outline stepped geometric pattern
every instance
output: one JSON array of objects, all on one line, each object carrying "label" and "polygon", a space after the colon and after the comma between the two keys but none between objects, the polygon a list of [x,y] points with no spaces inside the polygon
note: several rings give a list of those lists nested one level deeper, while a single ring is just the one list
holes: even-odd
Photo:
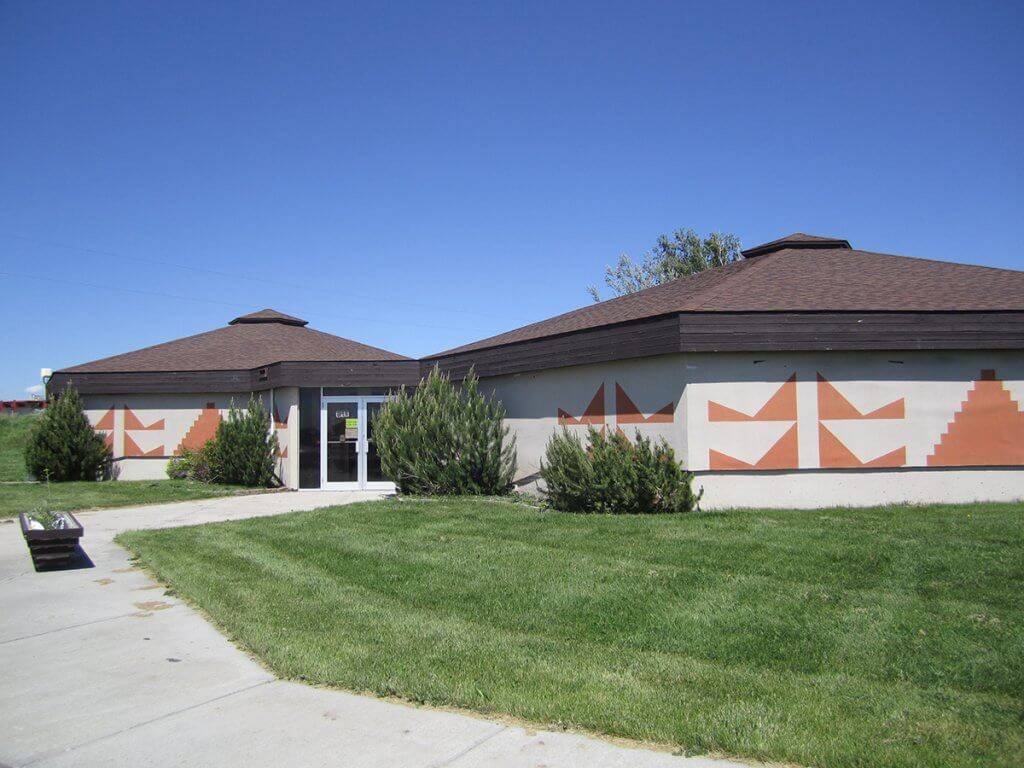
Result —
[{"label": "stepped geometric pattern", "polygon": [[995,370],[985,369],[981,374],[956,413],[926,462],[928,466],[1011,466],[1024,464],[1024,416],[1018,404],[996,376]]},{"label": "stepped geometric pattern", "polygon": [[616,419],[617,424],[671,423],[674,417],[674,402],[670,402],[657,411],[646,417],[641,412],[617,381],[615,385]]},{"label": "stepped geometric pattern", "polygon": [[206,406],[187,432],[175,451],[175,455],[180,455],[185,449],[194,450],[199,450],[211,439],[215,436],[218,427],[222,420],[220,412],[213,402],[205,404]]}]

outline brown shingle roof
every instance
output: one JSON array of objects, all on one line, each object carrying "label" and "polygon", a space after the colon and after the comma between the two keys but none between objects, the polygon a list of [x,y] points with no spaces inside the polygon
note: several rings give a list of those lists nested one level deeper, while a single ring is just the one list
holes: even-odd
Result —
[{"label": "brown shingle roof", "polygon": [[411,359],[394,353],[304,327],[306,321],[269,310],[237,318],[226,327],[64,369],[58,373],[94,373],[163,371],[249,370],[278,362],[295,361],[398,361]]},{"label": "brown shingle roof", "polygon": [[481,349],[677,312],[956,311],[1024,311],[1024,272],[899,256],[851,249],[846,240],[797,234],[747,250],[748,259],[579,309],[505,333],[439,353],[432,357]]}]

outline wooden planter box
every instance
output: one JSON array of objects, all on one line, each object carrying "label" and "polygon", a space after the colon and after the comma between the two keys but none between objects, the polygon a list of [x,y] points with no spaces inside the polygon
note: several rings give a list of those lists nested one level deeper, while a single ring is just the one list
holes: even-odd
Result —
[{"label": "wooden planter box", "polygon": [[79,539],[84,535],[84,529],[80,522],[71,512],[63,513],[73,525],[63,529],[33,529],[29,527],[29,516],[25,513],[20,514],[21,529],[36,569],[66,565],[75,555],[78,549]]}]

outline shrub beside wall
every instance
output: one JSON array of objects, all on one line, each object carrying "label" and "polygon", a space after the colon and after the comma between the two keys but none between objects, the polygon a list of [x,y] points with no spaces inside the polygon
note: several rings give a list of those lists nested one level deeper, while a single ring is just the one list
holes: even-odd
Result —
[{"label": "shrub beside wall", "polygon": [[549,440],[540,473],[546,485],[545,495],[551,507],[567,512],[640,514],[647,513],[678,513],[694,511],[698,508],[700,494],[694,494],[692,487],[693,474],[685,471],[676,460],[673,449],[662,439],[655,443],[638,433],[633,444],[619,432],[610,436],[589,426],[586,448],[579,438],[564,428]]},{"label": "shrub beside wall", "polygon": [[170,479],[184,479],[207,483],[215,482],[216,473],[211,460],[211,447],[213,443],[212,439],[200,450],[183,449],[181,453],[169,459],[166,472]]},{"label": "shrub beside wall", "polygon": [[210,483],[215,482],[253,487],[268,487],[276,483],[274,471],[278,449],[277,437],[270,430],[270,417],[260,398],[252,394],[245,412],[231,406],[227,420],[218,425],[217,434],[198,451],[186,450],[169,460],[166,472],[171,479],[186,479]]},{"label": "shrub beside wall", "polygon": [[74,388],[68,388],[40,415],[28,438],[25,451],[25,460],[28,471],[38,479],[48,479],[55,482],[82,480],[92,481],[100,479],[109,468],[111,452],[104,444],[104,437],[95,431],[85,415],[80,395]]},{"label": "shrub beside wall", "polygon": [[501,402],[480,393],[476,376],[471,371],[459,388],[435,367],[413,393],[402,389],[397,396],[383,405],[372,426],[383,471],[402,493],[426,495],[495,495],[507,493],[511,488],[516,465],[515,439],[508,437],[509,429],[504,425],[505,411]]},{"label": "shrub beside wall", "polygon": [[214,480],[221,483],[257,487],[268,487],[275,482],[274,470],[278,444],[277,437],[270,431],[270,417],[261,399],[252,394],[245,412],[231,406],[227,419],[219,424],[215,438],[203,448],[203,452],[209,452],[209,462]]}]

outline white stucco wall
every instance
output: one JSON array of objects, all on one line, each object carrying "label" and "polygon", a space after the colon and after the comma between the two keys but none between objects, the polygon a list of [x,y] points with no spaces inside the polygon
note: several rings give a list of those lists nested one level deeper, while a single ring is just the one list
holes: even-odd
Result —
[{"label": "white stucco wall", "polygon": [[298,404],[299,392],[297,386],[273,389],[273,407],[272,412],[278,444],[278,452],[277,473],[283,484],[291,488],[298,488]]},{"label": "white stucco wall", "polygon": [[[83,397],[87,416],[94,427],[106,437],[113,453],[115,478],[123,480],[165,479],[168,459],[183,446],[198,448],[213,435],[220,420],[225,419],[232,405],[244,409],[249,400],[249,393],[209,393],[205,394],[131,394],[87,395]],[[275,429],[282,449],[287,446],[286,456],[279,457],[277,470],[282,480],[289,485],[297,480],[297,430],[288,429],[289,425],[298,423],[297,406],[298,392],[296,388],[283,388],[275,391],[274,399],[280,421],[275,418]],[[270,392],[264,392],[259,395],[269,413],[272,409]]]},{"label": "white stucco wall", "polygon": [[1024,354],[1017,352],[828,352],[824,353],[683,354],[560,369],[489,379],[482,384],[503,400],[518,446],[520,479],[536,474],[548,438],[561,422],[582,433],[587,425],[665,437],[705,491],[704,507],[860,505],[905,501],[920,502],[1024,499],[1024,466],[1024,440]]}]

